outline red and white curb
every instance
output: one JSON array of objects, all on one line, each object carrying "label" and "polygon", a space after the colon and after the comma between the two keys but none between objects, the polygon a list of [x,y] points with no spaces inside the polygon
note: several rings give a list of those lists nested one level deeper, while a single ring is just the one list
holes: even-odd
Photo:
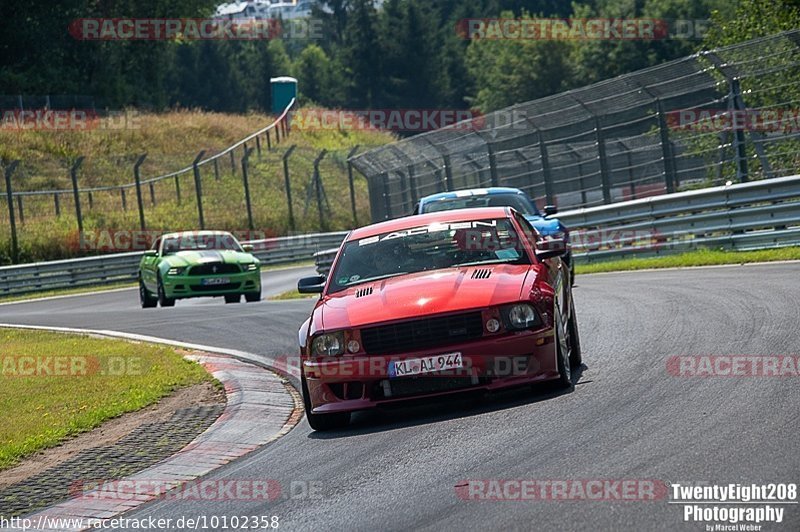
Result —
[{"label": "red and white curb", "polygon": [[[301,418],[302,404],[296,391],[274,372],[239,359],[244,355],[248,358],[255,358],[254,354],[228,350],[227,354],[216,348],[110,331],[0,324],[5,327],[85,334],[151,342],[207,352],[202,354],[188,354],[185,358],[198,362],[225,387],[227,403],[222,415],[203,433],[176,454],[136,474],[117,481],[145,482],[158,480],[165,489],[171,489],[210,473],[216,469],[286,434]],[[29,530],[56,530],[43,525],[59,520],[62,524],[58,531],[86,530],[82,527],[64,528],[62,523],[112,518],[155,499],[156,495],[137,496],[134,500],[121,500],[113,494],[104,498],[102,491],[88,492],[25,517]],[[2,532],[24,530],[21,526],[14,528],[1,528]]]}]

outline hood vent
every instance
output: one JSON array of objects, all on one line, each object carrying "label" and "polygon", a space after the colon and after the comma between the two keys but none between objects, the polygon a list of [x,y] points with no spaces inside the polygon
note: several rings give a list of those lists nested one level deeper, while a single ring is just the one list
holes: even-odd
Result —
[{"label": "hood vent", "polygon": [[363,297],[369,295],[373,293],[373,288],[372,286],[368,286],[368,287],[357,289],[355,293],[355,297],[358,298]]},{"label": "hood vent", "polygon": [[472,272],[471,279],[487,279],[491,276],[492,270],[488,269],[477,269]]}]

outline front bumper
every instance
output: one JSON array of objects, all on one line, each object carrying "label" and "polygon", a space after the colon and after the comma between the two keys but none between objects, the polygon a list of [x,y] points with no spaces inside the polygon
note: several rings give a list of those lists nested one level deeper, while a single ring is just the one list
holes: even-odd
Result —
[{"label": "front bumper", "polygon": [[[194,297],[217,296],[257,292],[261,291],[261,274],[260,270],[246,272],[222,274],[218,275],[183,275],[165,276],[163,280],[164,290],[167,297],[177,299]],[[228,283],[217,285],[212,284],[208,285],[203,284],[203,279],[228,279]]]},{"label": "front bumper", "polygon": [[[302,371],[307,387],[313,413],[327,413],[362,410],[419,398],[433,397],[468,391],[483,390],[488,391],[526,384],[557,379],[558,373],[553,328],[545,328],[540,330],[514,332],[441,348],[421,350],[401,355],[373,356],[353,356],[302,358]],[[388,366],[391,361],[425,357],[460,352],[465,367],[409,377],[390,378]]]}]

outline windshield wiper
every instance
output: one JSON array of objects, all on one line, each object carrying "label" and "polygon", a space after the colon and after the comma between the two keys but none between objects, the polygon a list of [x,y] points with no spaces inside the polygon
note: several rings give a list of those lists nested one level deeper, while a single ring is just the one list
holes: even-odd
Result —
[{"label": "windshield wiper", "polygon": [[348,283],[342,286],[348,287],[375,281],[384,279],[396,276],[408,274],[410,272],[395,272],[393,273],[364,279],[360,279],[351,283]]},{"label": "windshield wiper", "polygon": [[490,259],[482,261],[477,261],[455,264],[454,267],[464,267],[488,264],[514,263],[517,263],[520,259],[519,257],[514,259]]}]

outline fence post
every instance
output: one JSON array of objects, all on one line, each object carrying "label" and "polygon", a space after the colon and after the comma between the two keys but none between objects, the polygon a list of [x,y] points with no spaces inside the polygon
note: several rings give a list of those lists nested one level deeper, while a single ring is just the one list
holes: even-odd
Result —
[{"label": "fence post", "polygon": [[214,165],[215,180],[219,182],[220,177],[219,176],[219,166],[218,161],[219,163],[219,157],[215,157],[213,161]]},{"label": "fence post", "polygon": [[553,190],[553,186],[548,154],[546,144],[540,131],[538,133],[539,141],[539,145],[542,168],[546,200],[546,204],[555,205],[555,195]]},{"label": "fence post", "polygon": [[151,200],[151,205],[154,206],[157,204],[155,194],[154,187],[154,183],[155,182],[151,181],[147,184],[149,185],[149,189]]},{"label": "fence post", "polygon": [[280,141],[280,124],[277,124],[275,128],[276,143],[277,145]]},{"label": "fence post", "polygon": [[392,213],[390,197],[389,184],[389,177],[388,172],[384,172],[381,174],[384,193],[383,192],[384,205],[385,219],[392,219]]},{"label": "fence post", "polygon": [[251,200],[250,194],[248,174],[249,157],[253,151],[253,148],[246,148],[241,161],[243,181],[245,197],[246,208],[248,220],[248,227],[252,232],[254,229]]},{"label": "fence post", "polygon": [[120,188],[121,202],[123,210],[123,211],[127,211],[127,206],[126,195],[124,187],[121,186]]},{"label": "fence post", "polygon": [[137,199],[137,205],[139,216],[139,223],[141,232],[145,230],[145,220],[141,187],[140,168],[141,165],[147,156],[146,152],[138,158],[134,166],[134,171],[135,187]]},{"label": "fence post", "polygon": [[177,203],[180,207],[181,203],[181,191],[180,186],[179,175],[175,175],[177,176],[174,176],[174,180],[176,192],[176,197]]},{"label": "fence post", "polygon": [[260,162],[262,158],[261,144],[259,136],[256,136],[255,141],[256,139],[256,143],[257,155]]},{"label": "fence post", "polygon": [[595,117],[594,125],[601,177],[603,200],[604,204],[611,204],[610,176],[606,152],[606,148],[599,119]]},{"label": "fence post", "polygon": [[446,191],[450,191],[454,190],[453,178],[452,173],[451,162],[449,154],[442,153],[442,157],[444,165],[445,177],[445,185]]},{"label": "fence post", "polygon": [[71,168],[70,173],[72,184],[73,194],[75,206],[77,222],[79,232],[82,236],[83,230],[83,223],[80,202],[80,198],[77,177],[77,173],[84,159],[84,156],[79,156]]},{"label": "fence post", "polygon": [[[734,140],[737,165],[737,177],[740,183],[748,182],[748,165],[746,151],[746,146],[744,132],[744,128],[740,127],[734,127]],[[729,97],[732,101],[729,107],[733,109],[732,117],[732,123],[736,122],[733,118],[736,111],[745,109],[738,109],[738,102],[741,98],[741,89],[739,80],[733,77],[730,81],[730,93]]]},{"label": "fence post", "polygon": [[272,145],[270,135],[270,130],[268,130],[265,132],[267,144],[267,150],[270,151],[272,150]]},{"label": "fence post", "polygon": [[288,163],[288,159],[297,146],[292,144],[284,154],[282,158],[283,162],[284,181],[286,193],[289,218],[289,222],[290,230],[295,231],[295,221],[293,207],[291,187],[290,177]]},{"label": "fence post", "polygon": [[59,195],[58,193],[54,193],[54,202],[55,214],[58,218],[60,215],[60,208]]},{"label": "fence post", "polygon": [[356,210],[356,206],[353,171],[352,163],[350,160],[355,154],[359,148],[359,145],[355,145],[348,153],[347,158],[347,165],[349,186],[351,209],[352,210],[354,227],[358,227],[358,219]]},{"label": "fence post", "polygon": [[497,165],[496,156],[493,145],[489,142],[486,142],[487,149],[490,173],[491,184],[494,188],[499,186],[499,178],[497,170]]},{"label": "fence post", "polygon": [[313,174],[319,218],[320,225],[320,229],[324,232],[328,230],[328,225],[325,219],[322,201],[322,187],[321,178],[319,170],[319,164],[328,152],[324,148],[315,159],[313,165]]},{"label": "fence post", "polygon": [[230,158],[232,173],[234,176],[236,173],[236,167],[235,163],[234,152],[233,148],[230,152]]},{"label": "fence post", "polygon": [[675,193],[675,174],[674,159],[669,138],[668,127],[666,117],[663,110],[663,106],[660,98],[655,98],[659,127],[660,139],[665,176],[665,186],[667,193]]},{"label": "fence post", "polygon": [[[197,202],[198,214],[200,229],[204,231],[205,227],[202,198],[202,188],[201,177],[198,164],[202,159],[205,153],[205,150],[201,150],[198,154],[192,165],[193,169]],[[233,151],[231,151],[231,159],[233,162]]]},{"label": "fence post", "polygon": [[5,180],[9,218],[11,233],[11,257],[12,263],[17,263],[19,260],[19,251],[15,218],[14,214],[13,195],[11,181],[11,176],[20,162],[16,160],[10,163],[5,169]]},{"label": "fence post", "polygon": [[17,202],[19,214],[19,220],[21,224],[25,224],[24,214],[24,210],[22,196],[18,194],[17,198]]}]

